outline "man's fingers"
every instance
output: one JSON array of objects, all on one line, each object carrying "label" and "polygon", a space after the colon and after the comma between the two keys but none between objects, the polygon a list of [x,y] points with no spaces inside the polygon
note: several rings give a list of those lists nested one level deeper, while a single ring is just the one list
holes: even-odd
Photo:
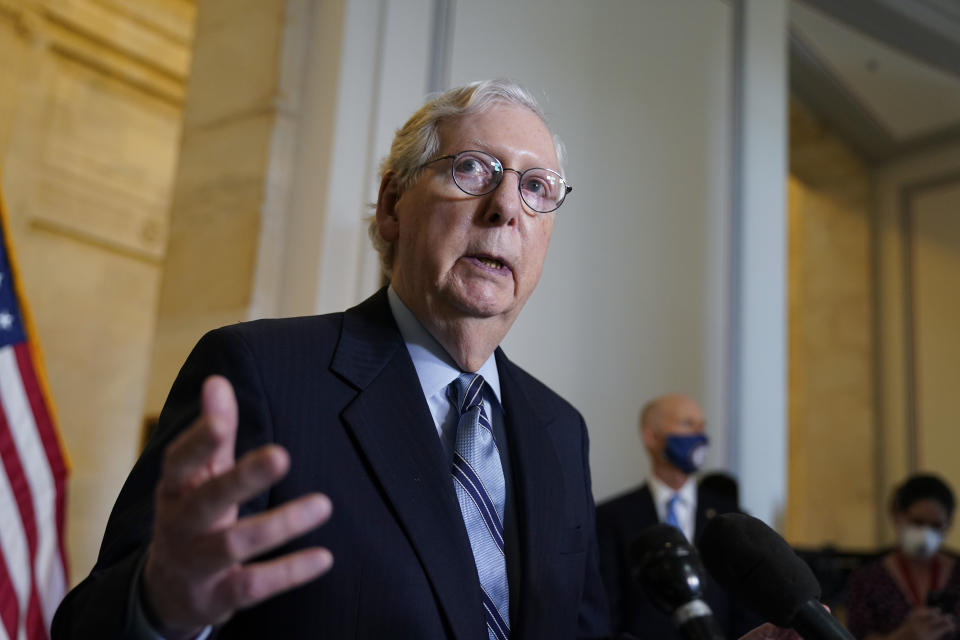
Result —
[{"label": "man's fingers", "polygon": [[323,494],[311,494],[285,504],[270,511],[243,519],[230,529],[224,536],[225,547],[236,561],[241,562],[258,555],[305,533],[326,522],[332,511],[331,501]]},{"label": "man's fingers", "polygon": [[311,494],[284,504],[269,511],[243,518],[228,528],[207,537],[196,545],[196,570],[215,572],[231,565],[241,563],[279,546],[309,531],[326,522],[330,516],[332,509],[331,501],[323,494]]},{"label": "man's fingers", "polygon": [[212,459],[218,448],[226,445],[227,434],[217,431],[214,427],[203,415],[196,419],[192,425],[175,439],[168,447],[164,457],[162,476],[159,488],[165,494],[177,495],[186,488],[196,485],[203,479],[211,475]]},{"label": "man's fingers", "polygon": [[268,561],[241,566],[232,571],[217,585],[216,592],[217,608],[224,611],[232,611],[248,607],[280,593],[313,580],[329,570],[333,563],[333,555],[326,549],[317,547],[303,550]]},{"label": "man's fingers", "polygon": [[226,379],[220,376],[210,376],[203,385],[201,401],[201,415],[169,445],[164,457],[163,474],[160,486],[161,493],[177,494],[185,488],[193,486],[213,475],[222,473],[233,464],[237,424],[237,406],[232,387]]},{"label": "man's fingers", "polygon": [[213,473],[220,473],[233,464],[238,422],[238,407],[233,388],[226,378],[216,375],[211,375],[204,382],[201,394],[201,414],[222,439],[220,446],[215,451],[211,461]]},{"label": "man's fingers", "polygon": [[289,456],[283,448],[276,445],[267,445],[246,454],[229,470],[210,479],[201,485],[185,499],[179,510],[179,520],[195,531],[203,531],[210,527],[228,510],[254,497],[269,488],[286,474],[289,468]]},{"label": "man's fingers", "polygon": [[202,413],[236,423],[238,415],[237,403],[232,386],[225,377],[217,375],[212,375],[205,379],[201,394]]}]

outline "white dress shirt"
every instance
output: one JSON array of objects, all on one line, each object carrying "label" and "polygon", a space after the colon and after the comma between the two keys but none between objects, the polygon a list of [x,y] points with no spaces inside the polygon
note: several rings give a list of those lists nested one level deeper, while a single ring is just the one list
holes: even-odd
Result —
[{"label": "white dress shirt", "polygon": [[692,542],[694,538],[696,518],[697,498],[696,479],[691,476],[678,491],[675,491],[655,476],[651,476],[648,481],[656,509],[659,522],[666,522],[667,510],[668,503],[675,494],[679,498],[674,506],[674,511],[681,530],[687,539]]}]

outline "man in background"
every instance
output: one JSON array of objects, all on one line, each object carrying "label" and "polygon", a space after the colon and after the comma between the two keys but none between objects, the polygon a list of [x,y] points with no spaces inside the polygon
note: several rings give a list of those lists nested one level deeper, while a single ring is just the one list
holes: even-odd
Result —
[{"label": "man in background", "polygon": [[[695,545],[707,521],[716,515],[738,510],[735,498],[728,493],[712,492],[708,485],[698,491],[696,475],[704,460],[708,439],[705,433],[705,420],[702,409],[692,398],[681,394],[668,394],[649,401],[642,410],[640,418],[640,435],[650,460],[650,475],[645,483],[633,490],[597,506],[597,523],[601,573],[610,603],[613,629],[667,639],[679,637],[669,617],[657,609],[645,595],[641,585],[631,579],[629,555],[630,546],[643,530],[658,523],[666,523],[676,527]],[[736,638],[760,622],[756,617],[733,602],[708,575],[704,597],[726,637]]]}]

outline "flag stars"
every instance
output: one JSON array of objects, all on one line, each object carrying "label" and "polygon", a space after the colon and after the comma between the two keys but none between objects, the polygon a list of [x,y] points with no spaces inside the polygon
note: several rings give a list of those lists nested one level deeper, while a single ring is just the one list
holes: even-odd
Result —
[{"label": "flag stars", "polygon": [[6,311],[2,311],[0,314],[0,329],[4,330],[8,330],[12,327],[14,323],[13,315]]}]

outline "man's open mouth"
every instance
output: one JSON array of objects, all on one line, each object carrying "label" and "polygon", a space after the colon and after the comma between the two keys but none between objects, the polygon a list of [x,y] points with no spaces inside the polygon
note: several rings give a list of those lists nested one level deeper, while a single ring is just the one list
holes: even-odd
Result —
[{"label": "man's open mouth", "polygon": [[501,269],[505,267],[504,263],[498,259],[484,256],[476,256],[476,259],[486,266],[495,269]]}]

